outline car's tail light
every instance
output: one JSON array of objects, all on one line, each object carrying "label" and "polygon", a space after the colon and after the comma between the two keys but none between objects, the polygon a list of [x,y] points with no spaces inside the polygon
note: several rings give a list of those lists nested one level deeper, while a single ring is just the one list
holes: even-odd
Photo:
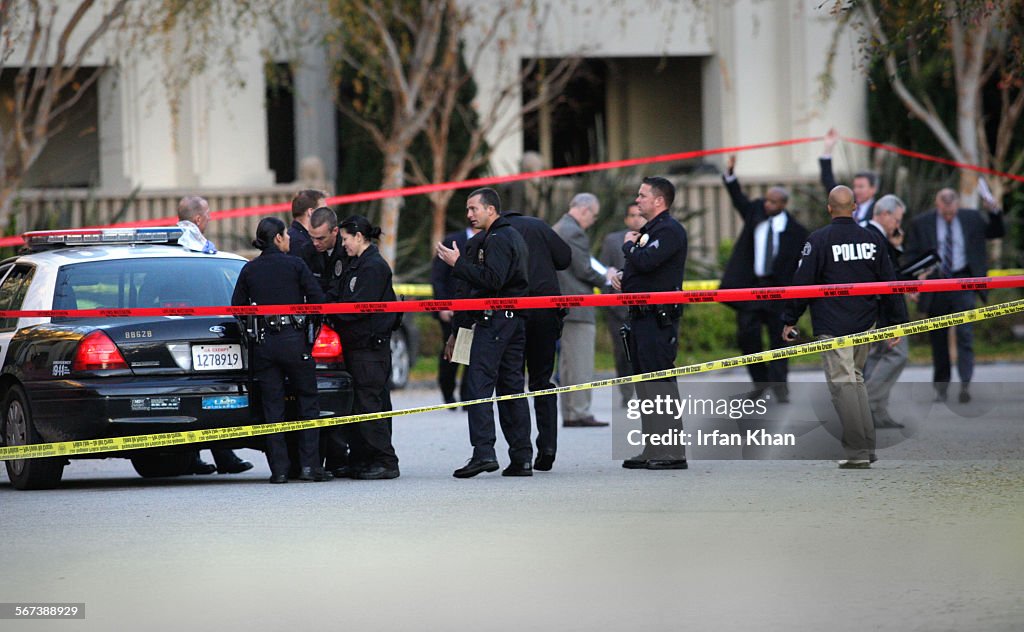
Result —
[{"label": "car's tail light", "polygon": [[72,367],[74,371],[91,371],[109,369],[129,369],[128,365],[110,337],[102,331],[94,331],[81,340],[76,351]]},{"label": "car's tail light", "polygon": [[339,335],[331,328],[326,324],[321,326],[320,332],[313,346],[312,355],[317,362],[342,362],[342,347]]}]

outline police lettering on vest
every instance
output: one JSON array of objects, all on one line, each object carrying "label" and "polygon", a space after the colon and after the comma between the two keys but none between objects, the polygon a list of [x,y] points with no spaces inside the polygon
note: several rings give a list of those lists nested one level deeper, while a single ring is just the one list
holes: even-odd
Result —
[{"label": "police lettering on vest", "polygon": [[874,260],[877,250],[877,245],[873,243],[846,243],[832,245],[833,261],[836,262],[844,261],[845,262],[857,260]]}]

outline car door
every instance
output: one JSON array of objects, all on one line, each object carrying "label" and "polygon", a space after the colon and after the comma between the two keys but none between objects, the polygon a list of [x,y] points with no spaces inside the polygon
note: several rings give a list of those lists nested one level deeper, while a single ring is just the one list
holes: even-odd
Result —
[{"label": "car door", "polygon": [[[15,310],[21,308],[30,283],[35,271],[35,267],[28,264],[22,263],[18,264],[8,264],[0,268],[0,310]],[[12,339],[18,328],[19,318],[0,318],[0,366],[3,366]]]}]

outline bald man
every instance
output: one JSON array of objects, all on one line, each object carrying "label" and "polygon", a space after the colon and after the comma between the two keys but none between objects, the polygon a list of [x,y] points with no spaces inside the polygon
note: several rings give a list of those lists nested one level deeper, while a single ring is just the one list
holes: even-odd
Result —
[{"label": "bald man", "polygon": [[[846,186],[836,186],[829,194],[828,211],[833,220],[830,224],[811,233],[805,245],[792,285],[841,284],[896,280],[895,273],[887,251],[888,245],[882,236],[859,226],[852,217],[856,206],[853,191]],[[867,344],[821,352],[831,397],[842,426],[842,444],[847,458],[839,462],[840,469],[868,469],[875,459],[875,434],[863,372],[869,349]],[[863,332],[878,326],[883,327],[907,321],[906,307],[897,295],[871,295],[789,300],[783,311],[783,338],[788,340],[796,337],[795,326],[802,313],[810,305],[813,332],[818,341]],[[893,339],[890,344],[897,344],[900,339]]]}]

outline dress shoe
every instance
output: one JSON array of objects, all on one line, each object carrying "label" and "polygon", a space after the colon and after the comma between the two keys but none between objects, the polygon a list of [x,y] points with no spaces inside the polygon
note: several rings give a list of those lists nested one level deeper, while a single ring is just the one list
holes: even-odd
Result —
[{"label": "dress shoe", "polygon": [[316,467],[302,467],[297,480],[304,481],[321,482],[333,480],[333,475],[322,468]]},{"label": "dress shoe", "polygon": [[959,403],[964,404],[971,402],[971,396],[970,392],[966,388],[962,388],[959,394],[958,399]]},{"label": "dress shoe", "polygon": [[246,460],[238,459],[237,460],[224,466],[217,466],[217,474],[235,474],[247,471],[254,467],[252,463]]},{"label": "dress shoe", "polygon": [[622,467],[626,469],[646,469],[649,460],[645,456],[641,454],[623,461]]},{"label": "dress shoe", "polygon": [[356,478],[360,470],[356,467],[352,465],[345,465],[329,469],[334,478],[338,479],[343,478]]},{"label": "dress shoe", "polygon": [[273,474],[269,479],[269,483],[274,484],[283,484],[288,482],[288,478],[287,474]]},{"label": "dress shoe", "polygon": [[464,466],[454,471],[453,476],[456,478],[471,478],[481,473],[498,471],[499,467],[497,461],[493,460],[470,459]]},{"label": "dress shoe", "polygon": [[555,458],[555,451],[545,451],[538,454],[535,460],[533,467],[535,470],[544,471],[551,471]]},{"label": "dress shoe", "polygon": [[609,426],[608,422],[599,421],[591,417],[587,417],[576,420],[567,420],[563,422],[563,427],[600,427]]},{"label": "dress shoe", "polygon": [[688,462],[684,459],[667,459],[665,460],[650,460],[646,462],[646,470],[683,470],[688,469]]},{"label": "dress shoe", "polygon": [[381,465],[374,465],[356,472],[352,477],[361,480],[378,480],[399,478],[400,472],[397,466],[393,467],[389,467]]},{"label": "dress shoe", "polygon": [[938,390],[937,388],[935,396],[933,402],[945,402],[947,399],[947,390]]},{"label": "dress shoe", "polygon": [[870,459],[848,459],[839,461],[838,465],[839,469],[870,469],[871,463]]},{"label": "dress shoe", "polygon": [[529,461],[517,463],[512,463],[502,471],[502,476],[509,477],[528,477],[533,475],[533,469]]},{"label": "dress shoe", "polygon": [[188,468],[187,473],[191,474],[204,475],[214,473],[217,469],[215,465],[203,461],[197,457],[195,460],[190,463]]}]

